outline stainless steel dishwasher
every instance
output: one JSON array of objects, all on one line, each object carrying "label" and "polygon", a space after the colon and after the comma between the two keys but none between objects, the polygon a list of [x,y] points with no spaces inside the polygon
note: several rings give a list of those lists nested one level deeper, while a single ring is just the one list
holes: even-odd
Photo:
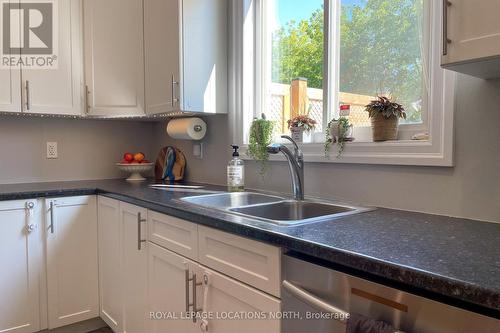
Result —
[{"label": "stainless steel dishwasher", "polygon": [[384,321],[391,324],[396,328],[395,332],[420,333],[500,333],[500,320],[467,311],[359,278],[318,265],[307,262],[293,256],[285,255],[283,260],[284,278],[282,286],[283,333],[344,333],[346,329],[346,320],[352,312],[371,318]]}]

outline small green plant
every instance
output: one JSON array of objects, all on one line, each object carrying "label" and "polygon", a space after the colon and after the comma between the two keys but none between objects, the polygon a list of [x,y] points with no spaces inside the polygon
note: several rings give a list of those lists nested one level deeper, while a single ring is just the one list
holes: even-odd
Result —
[{"label": "small green plant", "polygon": [[262,177],[266,173],[268,166],[269,154],[267,148],[272,142],[274,126],[274,122],[269,120],[265,119],[265,115],[262,115],[262,119],[254,119],[251,126],[250,130],[249,139],[249,145],[247,153],[250,157],[257,161],[260,165],[260,170],[259,172]]},{"label": "small green plant", "polygon": [[[347,140],[347,136],[351,127],[348,117],[341,117],[338,119],[334,119],[329,122],[326,129],[326,134],[324,146],[325,157],[327,158],[331,157],[329,155],[330,149],[333,143],[337,143],[338,149],[337,158],[340,158],[345,148],[345,144]],[[338,128],[337,133],[332,133],[332,127],[336,125]]]},{"label": "small green plant", "polygon": [[382,114],[383,117],[387,119],[395,117],[398,118],[402,118],[406,119],[406,113],[404,108],[402,105],[395,102],[390,98],[383,96],[378,95],[376,100],[371,101],[365,108],[368,113],[370,118],[377,116],[378,114]]}]

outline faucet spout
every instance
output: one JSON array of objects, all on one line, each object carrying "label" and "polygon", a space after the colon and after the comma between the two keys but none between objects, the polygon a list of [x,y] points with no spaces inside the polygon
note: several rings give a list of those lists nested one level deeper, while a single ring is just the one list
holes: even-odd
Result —
[{"label": "faucet spout", "polygon": [[277,154],[280,152],[284,154],[288,162],[291,176],[294,199],[300,201],[304,200],[304,162],[303,155],[301,151],[295,141],[290,137],[285,135],[281,137],[292,142],[294,149],[293,153],[285,144],[273,144],[267,147],[268,153],[273,154]]}]

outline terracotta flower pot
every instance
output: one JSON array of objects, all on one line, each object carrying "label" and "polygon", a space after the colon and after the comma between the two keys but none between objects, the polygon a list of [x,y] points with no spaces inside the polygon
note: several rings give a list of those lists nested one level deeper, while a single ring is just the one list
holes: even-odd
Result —
[{"label": "terracotta flower pot", "polygon": [[373,136],[373,141],[378,142],[378,141],[397,140],[398,136],[398,127],[399,119],[395,116],[389,118],[385,118],[380,112],[373,117],[371,117],[372,130]]}]

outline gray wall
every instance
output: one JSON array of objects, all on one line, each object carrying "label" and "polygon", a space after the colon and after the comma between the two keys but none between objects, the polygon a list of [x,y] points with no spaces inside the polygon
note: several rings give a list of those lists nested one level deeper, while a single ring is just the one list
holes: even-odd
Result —
[{"label": "gray wall", "polygon": [[[500,81],[485,81],[465,76],[459,76],[457,84],[455,119],[455,132],[456,166],[452,168],[332,164],[322,163],[306,164],[306,194],[357,202],[364,204],[485,220],[500,222]],[[188,174],[190,180],[220,184],[225,184],[227,161],[230,157],[229,148],[230,140],[228,120],[225,116],[206,117],[209,127],[209,132],[205,141],[205,159],[197,160],[192,157],[192,143],[170,141],[165,133],[164,124],[157,125],[156,142],[175,144],[185,151],[188,159]],[[291,187],[286,163],[274,162],[264,180],[260,178],[254,163],[247,161],[246,176],[246,187],[289,192]]]},{"label": "gray wall", "polygon": [[[22,118],[7,116],[1,116],[0,121],[0,184],[46,181],[116,178],[123,175],[114,167],[115,162],[120,161],[125,151],[137,152],[142,150],[148,157],[152,157],[153,130],[157,124],[121,121],[74,120],[70,119],[44,118]],[[58,159],[50,160],[46,159],[46,141],[58,141]]]},{"label": "gray wall", "polygon": [[[500,85],[500,81],[485,81],[460,75],[457,83],[456,133],[456,164],[455,168],[357,165],[315,163],[306,165],[306,194],[332,198],[372,205],[500,222]],[[167,145],[176,145],[184,151],[188,160],[187,176],[189,180],[225,185],[226,179],[226,165],[230,155],[230,130],[227,116],[217,116],[205,117],[210,129],[205,140],[205,157],[201,160],[192,157],[192,143],[172,141],[165,133],[165,124],[121,121],[98,121],[9,117],[1,116],[0,121],[0,184],[39,181],[115,178],[123,176],[114,166],[125,151],[144,151],[153,161],[160,147]],[[261,180],[254,162],[248,161],[246,172],[247,187],[290,192],[288,169],[285,163],[274,161],[265,179]],[[46,160],[45,155],[46,141],[57,141],[59,145],[59,160]]]}]

